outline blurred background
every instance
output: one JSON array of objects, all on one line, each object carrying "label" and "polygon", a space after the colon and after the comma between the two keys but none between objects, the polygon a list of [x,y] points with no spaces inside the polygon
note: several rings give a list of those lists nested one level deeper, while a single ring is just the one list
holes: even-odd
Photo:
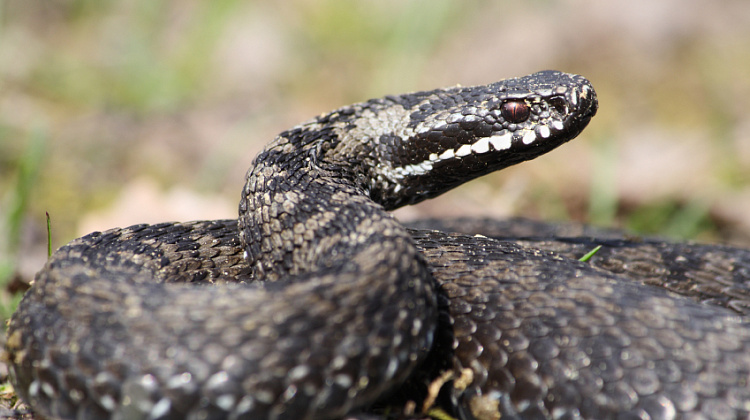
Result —
[{"label": "blurred background", "polygon": [[130,0],[7,0],[0,2],[0,279],[11,279],[16,272],[27,281],[47,257],[46,211],[51,216],[53,249],[84,233],[137,223],[235,217],[244,173],[259,149],[281,131],[323,112],[373,97],[461,84],[483,84],[548,68],[583,74],[591,80],[599,94],[600,110],[581,137],[544,157],[474,181],[437,199],[396,212],[400,218],[476,216],[522,216],[544,220],[570,220],[629,229],[641,234],[749,244],[750,234],[750,9],[746,0],[523,1],[379,0],[346,1]]}]

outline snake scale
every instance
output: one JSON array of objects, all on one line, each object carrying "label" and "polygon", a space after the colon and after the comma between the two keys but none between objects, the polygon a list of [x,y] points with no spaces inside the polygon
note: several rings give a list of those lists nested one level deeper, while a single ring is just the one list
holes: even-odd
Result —
[{"label": "snake scale", "polygon": [[[592,85],[582,76],[547,71],[482,86],[449,88],[382,98],[338,109],[283,132],[260,153],[249,170],[239,207],[240,219],[136,226],[93,233],[59,248],[42,269],[10,322],[5,354],[16,391],[41,415],[64,419],[308,419],[414,417],[431,404],[460,419],[734,419],[750,417],[750,333],[747,316],[750,299],[750,251],[716,245],[673,244],[585,230],[576,235],[547,231],[524,222],[426,225],[407,230],[386,211],[433,197],[470,179],[538,156],[578,136],[599,107]],[[586,264],[576,259],[598,243],[605,247]]]}]

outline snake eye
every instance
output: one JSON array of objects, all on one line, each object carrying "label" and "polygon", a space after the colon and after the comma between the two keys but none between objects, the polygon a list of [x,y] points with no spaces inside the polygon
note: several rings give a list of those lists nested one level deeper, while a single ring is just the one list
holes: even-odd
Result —
[{"label": "snake eye", "polygon": [[501,109],[501,115],[507,122],[517,124],[525,121],[529,118],[530,114],[530,108],[525,102],[517,100],[512,101],[508,101],[502,104]]}]

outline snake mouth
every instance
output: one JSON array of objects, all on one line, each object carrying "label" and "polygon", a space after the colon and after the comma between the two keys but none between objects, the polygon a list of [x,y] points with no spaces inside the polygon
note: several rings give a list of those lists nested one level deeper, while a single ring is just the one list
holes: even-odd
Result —
[{"label": "snake mouth", "polygon": [[581,92],[579,95],[581,102],[579,113],[581,120],[584,121],[584,126],[594,116],[595,116],[598,110],[598,98],[596,92],[588,81],[581,88]]}]

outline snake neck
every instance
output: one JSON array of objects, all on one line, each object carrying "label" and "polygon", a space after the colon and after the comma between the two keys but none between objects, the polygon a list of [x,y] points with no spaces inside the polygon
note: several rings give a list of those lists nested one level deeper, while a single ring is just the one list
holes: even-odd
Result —
[{"label": "snake neck", "polygon": [[[327,153],[339,145],[343,138],[313,122],[281,135],[261,153],[248,173],[240,204],[239,228],[241,243],[255,279],[272,283],[266,287],[272,294],[278,284],[290,290],[300,290],[295,295],[308,305],[295,309],[313,324],[336,324],[336,328],[356,329],[344,342],[327,344],[338,354],[347,354],[347,363],[353,362],[365,379],[356,391],[347,391],[355,407],[372,401],[394,383],[401,383],[426,356],[433,343],[438,317],[438,303],[436,283],[407,230],[369,196],[368,192],[358,181],[357,165],[343,165],[332,162]],[[331,302],[335,302],[337,315],[334,320],[315,318],[331,309]],[[326,417],[336,412],[325,404],[314,409]],[[316,354],[324,350],[324,346],[315,345],[309,350]]]},{"label": "snake neck", "polygon": [[248,173],[246,187],[240,205],[241,215],[239,219],[240,236],[245,252],[245,259],[252,266],[255,278],[270,281],[312,273],[368,272],[374,262],[386,266],[402,263],[402,258],[410,259],[409,266],[421,262],[408,232],[389,214],[344,175],[336,176],[312,170],[309,160],[305,165],[288,161],[274,162],[266,161],[257,165]]}]

